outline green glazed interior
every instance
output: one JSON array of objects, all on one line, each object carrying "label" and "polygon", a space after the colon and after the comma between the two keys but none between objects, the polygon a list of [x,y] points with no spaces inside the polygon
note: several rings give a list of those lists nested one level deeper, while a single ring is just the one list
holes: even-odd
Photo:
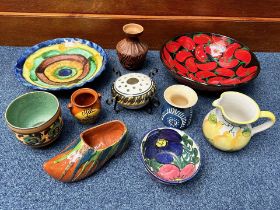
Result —
[{"label": "green glazed interior", "polygon": [[16,128],[21,129],[28,129],[37,127],[43,124],[51,119],[56,113],[59,107],[59,103],[57,99],[54,95],[47,92],[40,91],[36,92],[33,92],[25,94],[15,99],[8,107],[6,111],[6,119],[9,125]]}]

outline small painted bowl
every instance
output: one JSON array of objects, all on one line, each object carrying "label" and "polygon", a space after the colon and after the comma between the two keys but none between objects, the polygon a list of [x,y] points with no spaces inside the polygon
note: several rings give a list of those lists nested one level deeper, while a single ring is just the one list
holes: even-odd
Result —
[{"label": "small painted bowl", "polygon": [[42,147],[47,145],[51,143],[56,140],[61,132],[63,124],[61,114],[61,110],[59,102],[57,98],[53,94],[46,92],[40,91],[23,94],[12,101],[6,110],[5,116],[8,127],[13,131],[16,136],[16,138],[24,144],[34,147]]},{"label": "small painted bowl", "polygon": [[163,46],[160,52],[160,56],[163,63],[174,78],[180,82],[195,89],[205,91],[214,91],[218,92],[233,89],[250,82],[257,77],[260,71],[260,64],[253,52],[249,50],[249,48],[241,43],[229,37],[223,35],[211,33],[203,33],[191,33],[178,36],[166,42]]},{"label": "small painted bowl", "polygon": [[201,164],[201,160],[199,148],[195,142],[185,132],[172,128],[157,128],[147,133],[143,139],[141,145],[141,158],[147,171],[150,174],[159,181],[166,184],[176,184],[183,183],[189,180],[194,177],[197,173],[199,169]]}]

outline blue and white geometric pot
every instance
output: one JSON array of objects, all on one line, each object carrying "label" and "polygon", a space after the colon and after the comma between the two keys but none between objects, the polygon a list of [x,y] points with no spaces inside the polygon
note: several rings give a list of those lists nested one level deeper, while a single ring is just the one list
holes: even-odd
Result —
[{"label": "blue and white geometric pot", "polygon": [[164,103],[161,112],[161,119],[164,124],[165,125],[169,127],[180,129],[184,129],[190,125],[192,119],[193,109],[192,107],[197,103],[198,97],[195,91],[189,87],[184,85],[172,85],[165,90],[164,95],[165,102]]}]

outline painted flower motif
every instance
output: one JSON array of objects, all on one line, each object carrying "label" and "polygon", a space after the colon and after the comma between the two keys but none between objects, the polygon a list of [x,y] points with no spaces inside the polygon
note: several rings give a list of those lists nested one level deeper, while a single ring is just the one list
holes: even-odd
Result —
[{"label": "painted flower motif", "polygon": [[190,177],[195,173],[196,169],[194,164],[191,163],[187,165],[182,169],[181,170],[176,166],[172,164],[166,164],[161,167],[157,173],[157,175],[163,179],[170,181],[176,181],[186,179]]},{"label": "painted flower motif", "polygon": [[225,52],[226,48],[226,47],[218,42],[216,43],[210,44],[210,46],[209,46],[211,51],[211,55],[214,57],[219,57]]},{"label": "painted flower motif", "polygon": [[49,137],[55,137],[60,133],[61,127],[61,121],[60,119],[54,123],[48,132]]},{"label": "painted flower motif", "polygon": [[145,153],[145,157],[150,159],[154,159],[158,162],[162,164],[167,164],[172,162],[176,156],[181,156],[182,154],[183,146],[181,143],[181,139],[182,141],[180,134],[175,131],[171,129],[163,129],[159,130],[156,130],[150,133],[148,137],[146,142],[147,146]]},{"label": "painted flower motif", "polygon": [[27,136],[23,138],[24,143],[30,145],[36,145],[41,143],[41,137],[39,136]]}]

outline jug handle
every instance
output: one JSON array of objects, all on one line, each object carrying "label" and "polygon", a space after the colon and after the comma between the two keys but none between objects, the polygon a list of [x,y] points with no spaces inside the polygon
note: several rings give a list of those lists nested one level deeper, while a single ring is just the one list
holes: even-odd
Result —
[{"label": "jug handle", "polygon": [[68,103],[67,108],[71,110],[72,108],[72,104],[70,103]]},{"label": "jug handle", "polygon": [[276,117],[275,116],[272,112],[268,111],[261,111],[260,113],[260,117],[258,118],[267,118],[270,120],[262,124],[252,128],[252,136],[269,128],[274,125],[275,121],[276,121]]}]

